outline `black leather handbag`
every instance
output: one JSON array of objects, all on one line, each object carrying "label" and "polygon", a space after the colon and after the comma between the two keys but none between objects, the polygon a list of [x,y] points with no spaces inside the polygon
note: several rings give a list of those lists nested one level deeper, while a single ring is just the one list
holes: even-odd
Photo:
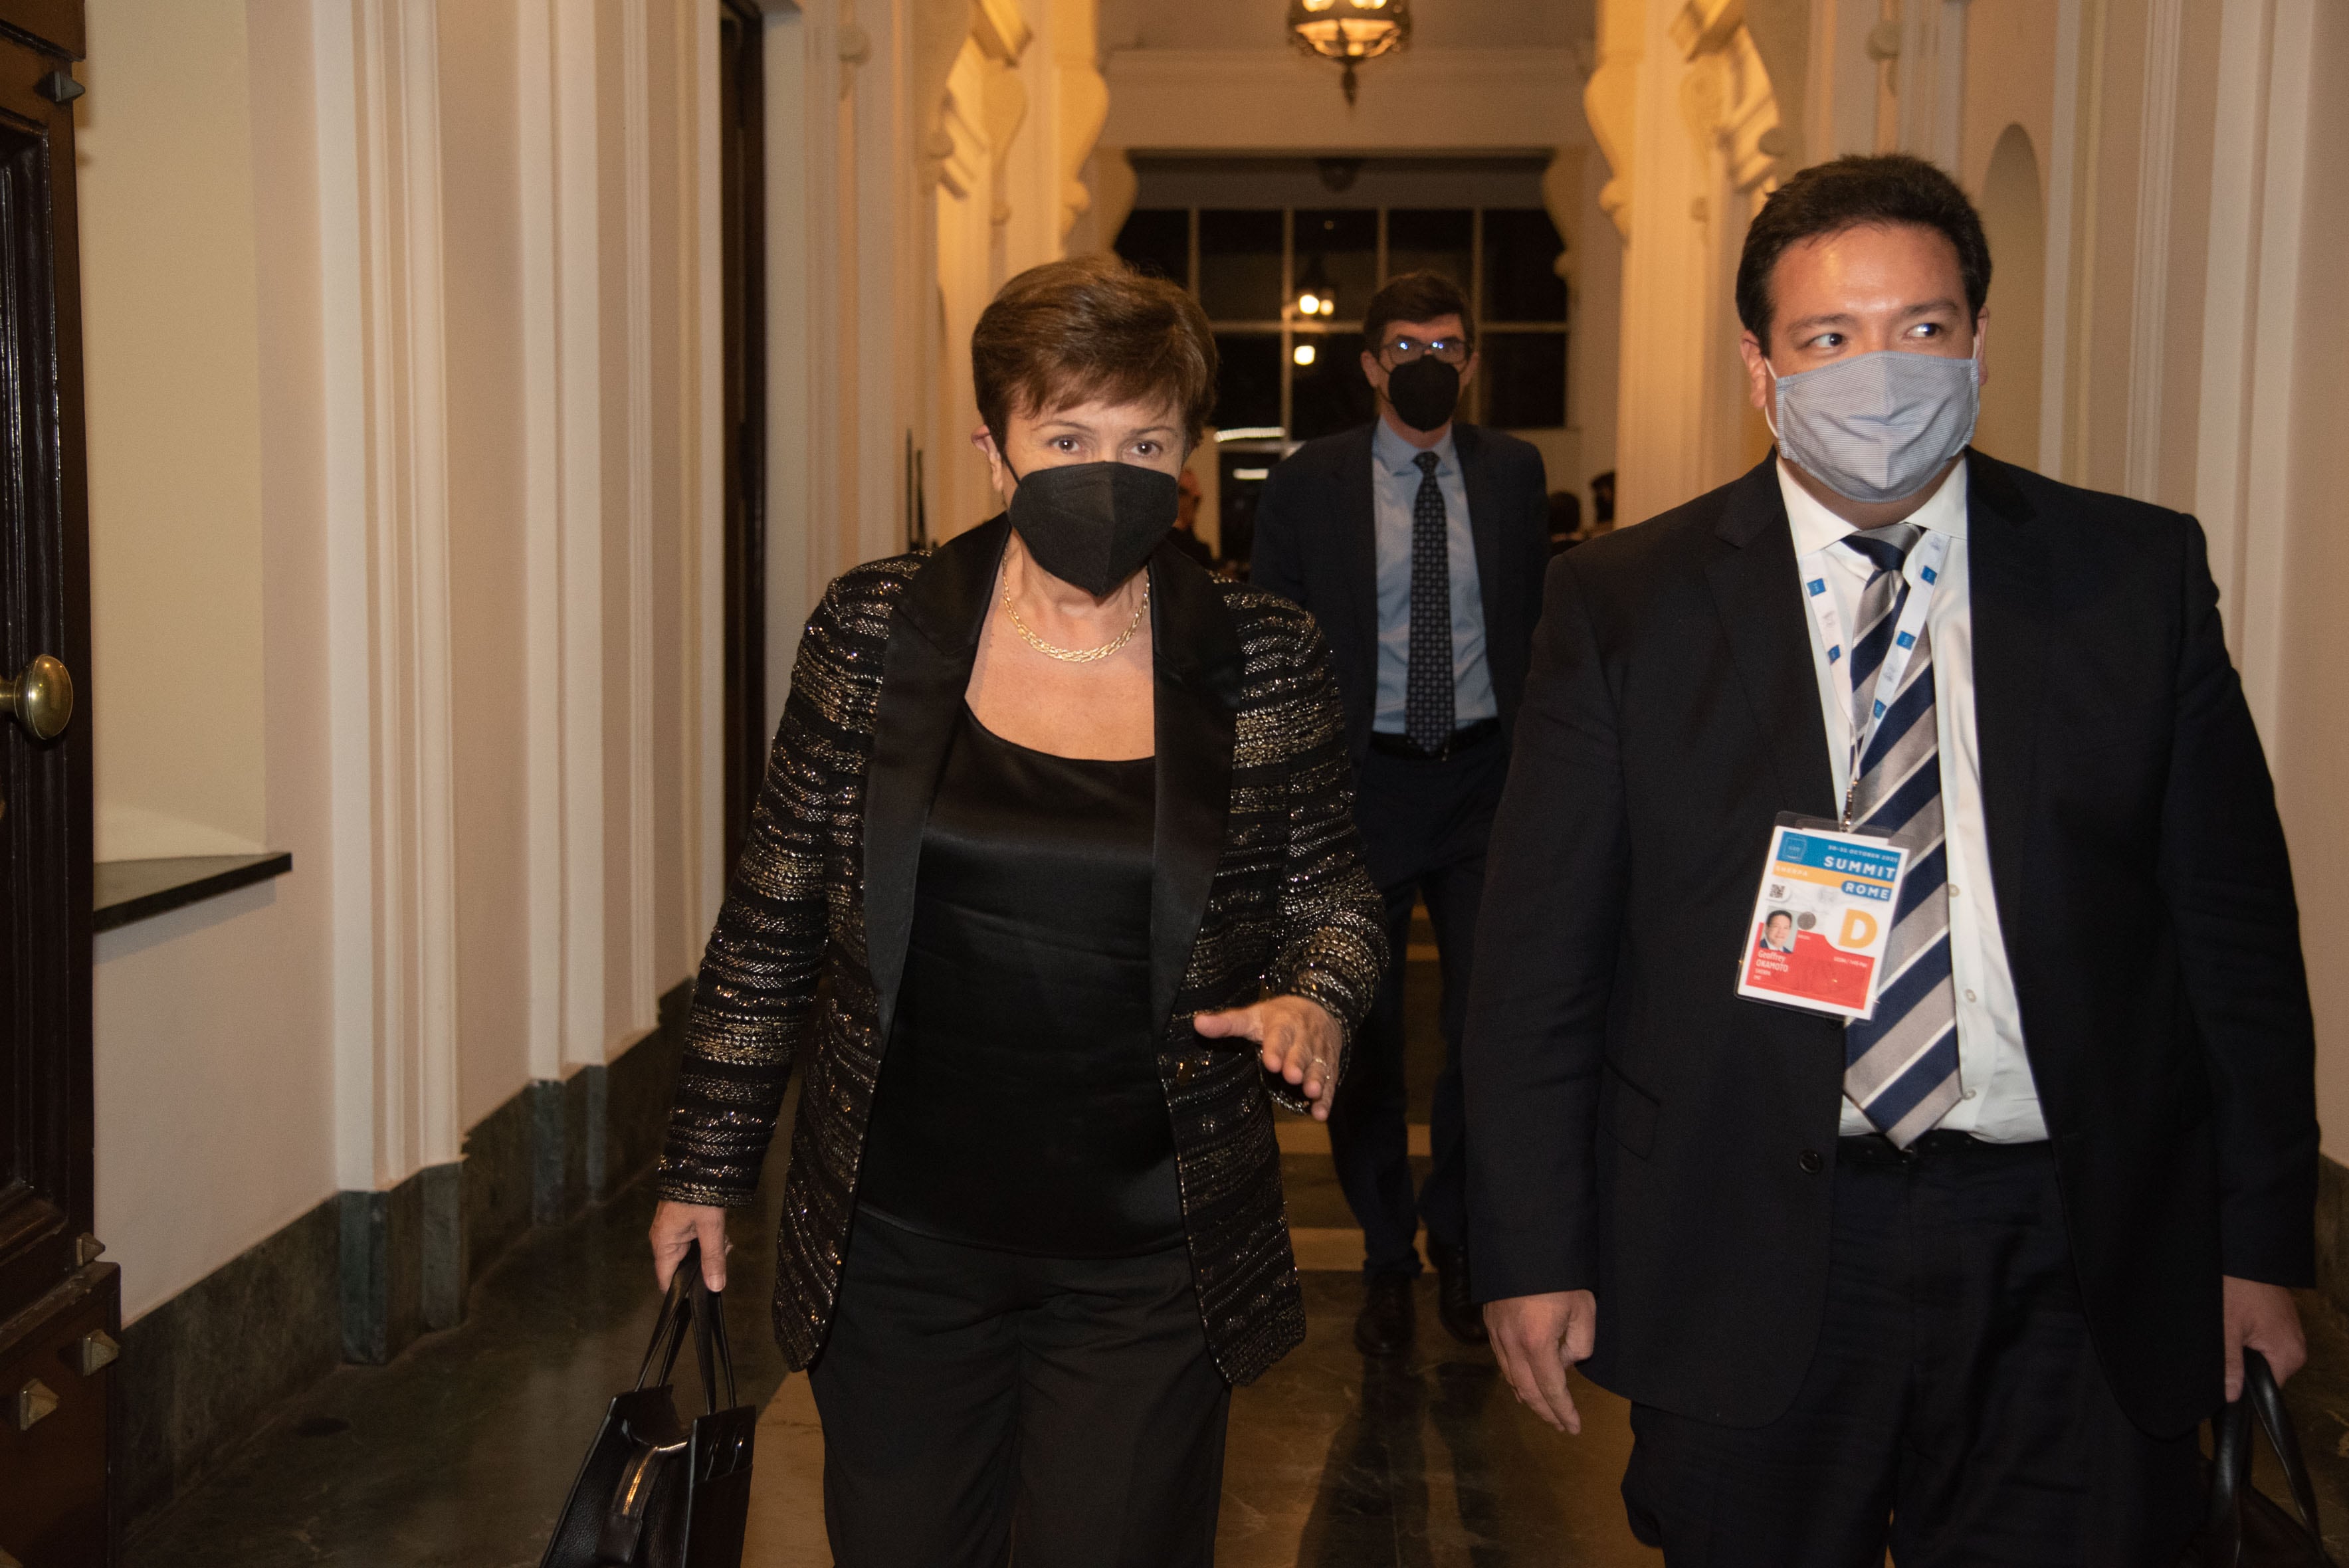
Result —
[{"label": "black leather handbag", "polygon": [[[2335,1568],[2323,1543],[2314,1496],[2290,1415],[2270,1367],[2259,1353],[2246,1348],[2244,1396],[2214,1418],[2209,1519],[2181,1561],[2180,1568]],[[2254,1413],[2280,1461],[2299,1517],[2295,1518],[2250,1484]]]},{"label": "black leather handbag", "polygon": [[[634,1389],[615,1397],[560,1515],[540,1568],[740,1568],[748,1511],[757,1411],[738,1402],[721,1298],[703,1283],[697,1243],[680,1263],[655,1327]],[[694,1341],[707,1412],[686,1423],[678,1414],[670,1378],[688,1332]],[[647,1387],[657,1358],[660,1364],[659,1383]],[[722,1380],[726,1408],[719,1405]]]}]

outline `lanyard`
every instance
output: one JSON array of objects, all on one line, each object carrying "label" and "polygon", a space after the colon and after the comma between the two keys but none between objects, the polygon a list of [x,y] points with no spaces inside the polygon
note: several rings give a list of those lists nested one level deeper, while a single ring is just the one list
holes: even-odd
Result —
[{"label": "lanyard", "polygon": [[[1841,820],[1843,829],[1848,831],[1865,751],[1900,686],[1927,619],[1950,545],[1949,534],[1927,530],[1914,554],[1921,583],[1911,586],[1878,676],[1865,725],[1854,725],[1847,787]],[[1830,681],[1842,681],[1842,665],[1848,654],[1835,602],[1823,575],[1804,580],[1805,599],[1826,648]]]}]

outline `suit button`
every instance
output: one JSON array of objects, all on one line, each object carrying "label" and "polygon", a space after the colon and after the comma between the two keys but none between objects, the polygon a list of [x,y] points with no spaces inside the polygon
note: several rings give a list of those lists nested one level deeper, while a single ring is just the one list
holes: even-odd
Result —
[{"label": "suit button", "polygon": [[1195,1068],[1193,1061],[1187,1057],[1178,1062],[1174,1076],[1176,1085],[1187,1085],[1195,1076]]},{"label": "suit button", "polygon": [[1826,1168],[1825,1157],[1817,1150],[1806,1149],[1797,1155],[1796,1163],[1799,1170],[1806,1174],[1818,1174]]}]

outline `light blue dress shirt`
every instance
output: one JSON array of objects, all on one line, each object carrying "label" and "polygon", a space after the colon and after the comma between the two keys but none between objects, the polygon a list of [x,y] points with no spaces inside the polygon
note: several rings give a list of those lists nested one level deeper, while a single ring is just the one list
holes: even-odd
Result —
[{"label": "light blue dress shirt", "polygon": [[[1377,698],[1372,728],[1398,736],[1405,731],[1405,695],[1409,661],[1413,517],[1422,474],[1415,462],[1421,449],[1400,438],[1381,418],[1373,428],[1372,450],[1379,641]],[[1446,511],[1454,694],[1454,724],[1463,727],[1499,714],[1487,666],[1481,592],[1463,470],[1449,429],[1433,449],[1441,459],[1435,474]]]}]

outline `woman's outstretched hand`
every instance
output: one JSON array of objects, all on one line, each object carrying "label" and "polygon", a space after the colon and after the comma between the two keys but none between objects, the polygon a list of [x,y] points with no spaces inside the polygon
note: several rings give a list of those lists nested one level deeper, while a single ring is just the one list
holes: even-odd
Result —
[{"label": "woman's outstretched hand", "polygon": [[704,1282],[709,1290],[719,1293],[725,1288],[727,1243],[725,1233],[725,1209],[717,1206],[692,1204],[666,1200],[658,1202],[649,1233],[657,1283],[665,1294],[669,1287],[675,1273],[689,1245],[698,1239]]},{"label": "woman's outstretched hand", "polygon": [[1319,1004],[1299,995],[1279,995],[1246,1007],[1200,1015],[1194,1019],[1194,1028],[1202,1037],[1211,1038],[1244,1038],[1258,1043],[1263,1066],[1301,1088],[1315,1119],[1327,1121],[1336,1087],[1341,1036],[1334,1018]]}]

